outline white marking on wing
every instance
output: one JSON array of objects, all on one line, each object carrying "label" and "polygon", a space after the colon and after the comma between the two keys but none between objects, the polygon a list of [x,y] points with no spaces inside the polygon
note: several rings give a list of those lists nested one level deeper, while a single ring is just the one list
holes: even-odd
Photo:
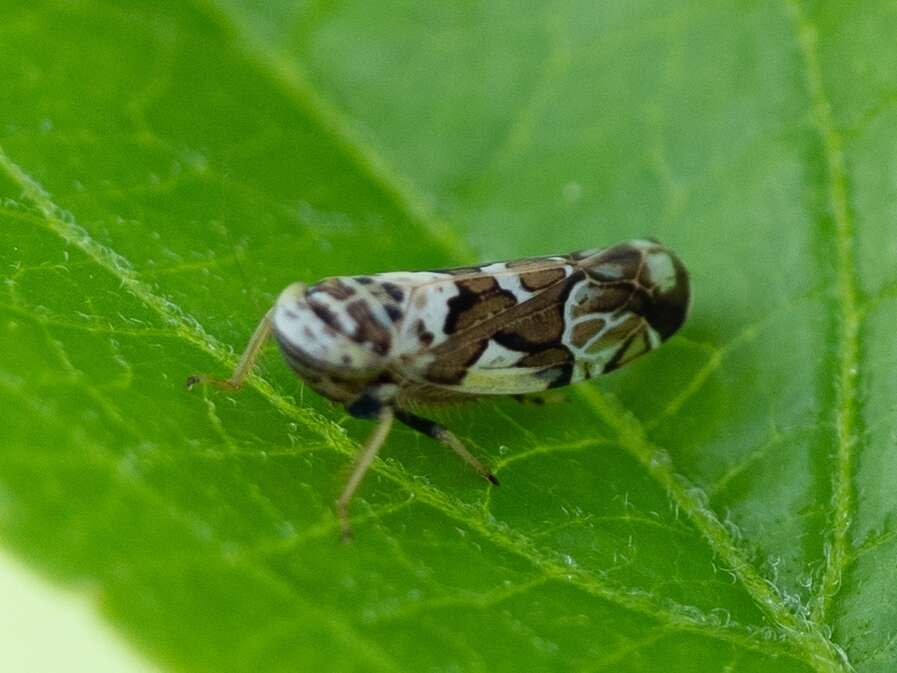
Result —
[{"label": "white marking on wing", "polygon": [[666,292],[672,289],[676,284],[676,272],[673,260],[669,253],[665,251],[650,252],[646,258],[646,264],[649,276],[651,280],[658,288],[660,292]]},{"label": "white marking on wing", "polygon": [[419,337],[417,325],[419,321],[423,323],[423,329],[433,335],[433,340],[429,347],[434,347],[448,340],[444,328],[449,311],[449,301],[460,294],[451,276],[444,274],[438,274],[443,277],[443,282],[432,282],[411,288],[405,307],[405,315],[402,321],[395,353],[398,355],[412,353],[420,350],[422,346]]},{"label": "white marking on wing", "polygon": [[519,304],[534,296],[537,293],[527,290],[522,286],[519,274],[505,274],[495,278],[501,288],[512,293]]},{"label": "white marking on wing", "polygon": [[518,351],[514,351],[503,346],[495,341],[490,339],[486,348],[473,367],[479,369],[492,369],[513,367],[517,363],[527,354]]}]

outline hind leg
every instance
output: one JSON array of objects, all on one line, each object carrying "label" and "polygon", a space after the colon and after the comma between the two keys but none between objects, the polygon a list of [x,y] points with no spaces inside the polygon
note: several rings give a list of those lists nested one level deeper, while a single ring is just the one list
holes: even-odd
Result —
[{"label": "hind leg", "polygon": [[451,449],[482,476],[495,485],[499,484],[498,480],[485,465],[469,452],[462,442],[448,429],[436,422],[423,418],[404,410],[395,410],[395,418],[405,425],[421,433],[438,441],[445,446]]}]

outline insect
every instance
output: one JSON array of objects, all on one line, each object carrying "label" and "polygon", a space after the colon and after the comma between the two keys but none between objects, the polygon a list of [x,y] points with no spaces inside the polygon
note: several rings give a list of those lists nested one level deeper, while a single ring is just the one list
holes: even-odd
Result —
[{"label": "insect", "polygon": [[413,413],[420,405],[446,403],[497,395],[523,395],[575,383],[616,369],[659,346],[683,325],[690,305],[689,277],[683,263],[668,249],[655,240],[634,240],[604,248],[461,268],[327,278],[309,286],[298,282],[287,287],[262,319],[229,379],[223,380],[200,374],[189,377],[188,388],[200,382],[237,390],[251,370],[258,353],[272,332],[288,364],[306,383],[323,396],[344,405],[350,415],[378,422],[361,449],[336,506],[344,540],[352,537],[347,507],[396,420],[450,447],[482,476],[497,486],[497,479],[446,427]]}]

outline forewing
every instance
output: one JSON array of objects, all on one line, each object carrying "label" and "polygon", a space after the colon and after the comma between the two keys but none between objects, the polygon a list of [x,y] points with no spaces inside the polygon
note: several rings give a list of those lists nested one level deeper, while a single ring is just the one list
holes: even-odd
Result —
[{"label": "forewing", "polygon": [[462,395],[513,394],[533,392],[570,383],[614,370],[658,346],[682,324],[688,303],[687,278],[679,261],[661,245],[651,241],[635,241],[602,250],[574,253],[568,256],[503,262],[477,268],[439,272],[452,275],[433,286],[415,288],[403,333],[405,349],[397,369],[410,382],[445,388]]}]

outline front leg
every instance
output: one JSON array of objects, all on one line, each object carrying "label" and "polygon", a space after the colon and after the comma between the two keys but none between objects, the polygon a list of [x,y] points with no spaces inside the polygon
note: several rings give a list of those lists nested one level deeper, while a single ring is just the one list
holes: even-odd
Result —
[{"label": "front leg", "polygon": [[197,383],[211,384],[223,389],[232,390],[239,389],[252,369],[258,356],[270,335],[273,325],[274,306],[261,319],[230,377],[226,379],[221,379],[205,374],[195,374],[188,377],[186,384],[188,390],[192,389]]}]

